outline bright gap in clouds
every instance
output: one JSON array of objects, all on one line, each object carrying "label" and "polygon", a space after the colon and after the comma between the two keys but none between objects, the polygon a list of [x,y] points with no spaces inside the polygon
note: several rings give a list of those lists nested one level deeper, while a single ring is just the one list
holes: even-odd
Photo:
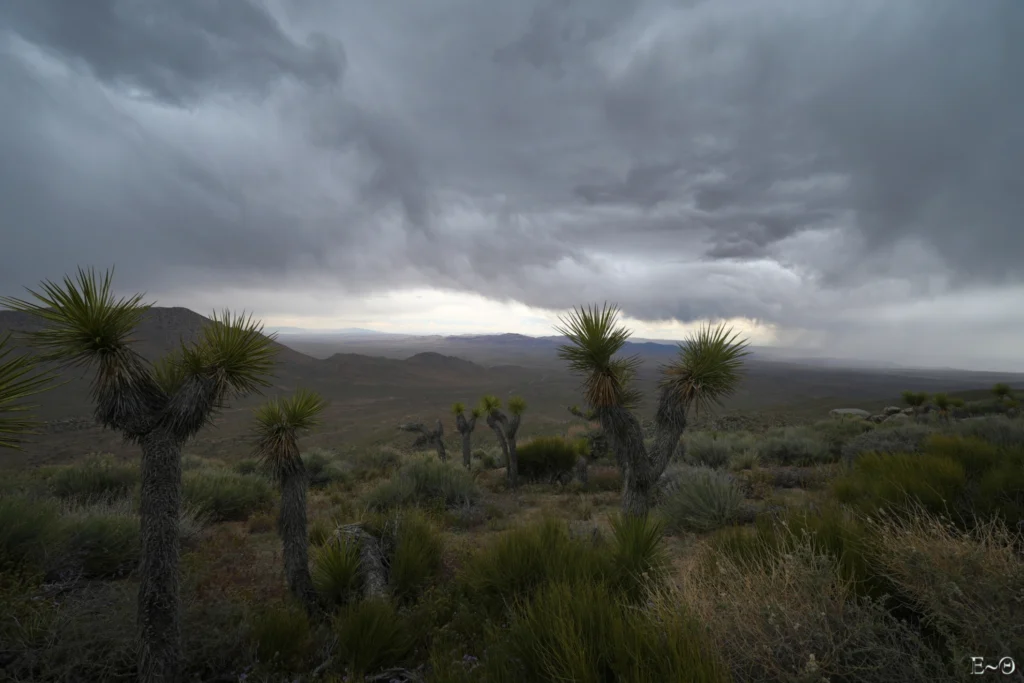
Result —
[{"label": "bright gap in clouds", "polygon": [[[328,316],[268,315],[262,319],[267,328],[294,327],[312,330],[326,330],[357,327],[392,333],[430,335],[491,334],[515,333],[533,336],[554,336],[559,315],[564,315],[567,311],[551,311],[530,307],[518,302],[498,302],[478,295],[432,289],[416,289],[364,297],[335,306],[335,312]],[[621,322],[632,331],[634,337],[664,340],[681,340],[700,326],[701,322],[683,324],[676,321],[646,322],[621,316]],[[756,345],[769,345],[777,341],[773,327],[744,319],[725,321]]]}]

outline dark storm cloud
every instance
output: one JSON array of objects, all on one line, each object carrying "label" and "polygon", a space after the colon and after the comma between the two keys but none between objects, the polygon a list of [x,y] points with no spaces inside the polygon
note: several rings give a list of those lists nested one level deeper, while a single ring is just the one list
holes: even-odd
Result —
[{"label": "dark storm cloud", "polygon": [[868,324],[843,302],[881,300],[905,306],[956,289],[1020,282],[1024,273],[1024,3],[1017,0],[890,2],[884,0],[540,1],[536,2],[256,0],[235,3],[22,1],[0,4],[0,85],[6,101],[0,112],[0,199],[6,210],[1,289],[10,290],[86,263],[116,263],[131,285],[187,293],[193,288],[274,280],[284,289],[305,277],[355,293],[434,285],[547,308],[606,298],[649,320],[739,315],[832,334]]},{"label": "dark storm cloud", "polygon": [[289,37],[268,9],[253,1],[211,2],[204,0],[176,0],[172,2],[119,0],[11,0],[0,5],[0,19],[26,39],[74,60],[81,60],[104,82],[138,88],[159,99],[176,104],[194,103],[209,95],[227,92],[264,92],[273,81],[289,75],[314,85],[334,83],[341,77],[345,56],[338,43],[321,33],[310,34],[302,44]]}]

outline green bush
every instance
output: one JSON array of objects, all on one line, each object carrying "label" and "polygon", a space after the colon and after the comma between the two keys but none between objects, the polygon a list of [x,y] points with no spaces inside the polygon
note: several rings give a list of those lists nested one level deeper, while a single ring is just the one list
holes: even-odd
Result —
[{"label": "green bush", "polygon": [[565,473],[572,471],[580,455],[578,448],[575,444],[559,436],[549,436],[535,438],[517,448],[519,475],[528,481],[551,480]]},{"label": "green bush", "polygon": [[516,604],[508,629],[492,628],[486,668],[487,680],[497,683],[527,681],[629,681],[633,683],[696,682],[724,682],[729,680],[728,670],[712,652],[699,624],[678,612],[656,616],[624,604],[599,581],[555,582],[542,587],[533,600]]},{"label": "green bush", "polygon": [[262,469],[259,460],[252,458],[247,458],[239,461],[234,465],[233,469],[237,474],[248,475],[260,474]]},{"label": "green bush", "polygon": [[393,478],[380,484],[369,492],[366,499],[367,505],[371,510],[381,511],[406,505],[419,505],[436,502],[447,507],[467,505],[478,499],[479,492],[471,475],[459,466],[430,459],[419,459],[410,462],[401,468]]},{"label": "green bush", "polygon": [[599,553],[595,547],[569,537],[567,526],[562,521],[545,519],[539,522],[503,532],[469,558],[460,576],[473,601],[493,616],[504,613],[508,605],[520,599],[528,599],[540,586],[553,581],[585,579],[590,580],[608,576],[609,567],[606,556]]},{"label": "green bush", "polygon": [[675,470],[671,481],[667,482],[661,508],[667,519],[669,529],[676,531],[687,531],[704,532],[732,523],[738,516],[744,497],[733,476],[724,471],[701,467],[684,467]]},{"label": "green bush", "polygon": [[60,519],[58,506],[53,500],[39,499],[13,495],[0,497],[0,570],[27,565],[38,567],[42,562],[48,547],[60,534]]},{"label": "green bush", "polygon": [[851,463],[865,453],[881,453],[885,454],[904,453],[916,453],[921,451],[927,438],[935,431],[923,425],[911,423],[909,424],[900,424],[890,427],[883,425],[876,429],[864,433],[851,439],[842,449],[842,457],[845,462]]},{"label": "green bush", "polygon": [[907,505],[920,504],[931,513],[947,515],[965,493],[967,478],[964,466],[948,457],[925,454],[884,454],[869,452],[858,457],[851,471],[832,482],[832,492],[840,502],[856,504],[866,512],[874,512],[881,508],[905,509]]},{"label": "green bush", "polygon": [[623,480],[621,472],[617,467],[605,466],[591,466],[588,472],[587,483],[584,490],[595,492],[604,491],[618,491],[622,489],[623,485]]},{"label": "green bush", "polygon": [[648,588],[661,582],[670,566],[670,557],[664,544],[664,533],[665,525],[663,521],[651,515],[644,517],[614,516],[611,521],[613,536],[613,543],[610,549],[613,586],[631,599],[635,600],[643,596]]},{"label": "green bush", "polygon": [[184,501],[188,504],[204,511],[212,521],[245,521],[252,513],[269,510],[273,506],[275,498],[271,483],[265,478],[254,474],[243,475],[229,470],[196,470],[183,473],[183,485]]},{"label": "green bush", "polygon": [[389,476],[401,467],[403,461],[403,457],[401,452],[392,448],[383,447],[376,450],[368,451],[361,451],[346,458],[341,461],[351,468],[351,475],[356,479],[364,481],[377,478]]},{"label": "green bush", "polygon": [[382,669],[400,666],[406,663],[414,648],[415,640],[404,618],[390,601],[380,599],[357,602],[344,609],[335,620],[334,631],[337,643],[338,662],[344,666],[350,680],[359,678]]},{"label": "green bush", "polygon": [[86,578],[120,577],[132,572],[138,564],[140,548],[140,519],[126,501],[115,505],[96,505],[75,509],[62,517],[62,537],[55,551],[48,559],[50,573],[61,575],[70,572],[80,572]]},{"label": "green bush", "polygon": [[830,462],[834,459],[826,442],[816,436],[812,432],[799,428],[788,427],[768,434],[759,444],[757,452],[760,460],[786,466],[808,466],[821,463]]},{"label": "green bush", "polygon": [[1024,448],[1024,421],[1002,417],[995,417],[987,419],[967,420],[957,423],[954,428],[956,434],[966,437],[976,438],[997,446],[1005,448]]},{"label": "green bush", "polygon": [[335,526],[329,523],[325,520],[321,518],[316,518],[309,524],[308,535],[309,541],[312,545],[317,546],[323,545],[330,539]]},{"label": "green bush", "polygon": [[479,469],[488,470],[492,470],[497,468],[500,466],[499,459],[494,453],[489,450],[481,449],[477,449],[473,454],[473,459],[479,463]]},{"label": "green bush", "polygon": [[81,463],[62,467],[56,470],[49,479],[50,488],[53,494],[62,499],[82,504],[106,502],[129,496],[132,491],[140,482],[139,468],[133,464],[119,462],[111,456],[103,454],[90,456]]},{"label": "green bush", "polygon": [[212,465],[210,461],[203,457],[192,454],[184,454],[181,459],[181,468],[183,472],[193,470],[206,468]]},{"label": "green bush", "polygon": [[684,435],[682,440],[685,451],[685,461],[689,464],[711,468],[723,468],[727,466],[731,458],[736,452],[732,440],[728,438],[722,438],[707,432],[696,432]]},{"label": "green bush", "polygon": [[324,449],[313,449],[301,455],[306,468],[310,486],[314,488],[321,488],[335,482],[348,482],[351,465],[347,465],[341,461],[338,455],[331,451]]},{"label": "green bush", "polygon": [[341,605],[346,604],[359,594],[362,587],[362,579],[360,571],[360,550],[357,542],[345,539],[328,543],[313,549],[313,566],[311,574],[314,586],[321,598],[330,605]]},{"label": "green bush", "polygon": [[389,584],[395,596],[401,600],[415,599],[427,586],[439,576],[442,566],[443,542],[439,533],[424,515],[416,511],[407,511],[398,518],[394,534],[394,552],[390,562],[389,573]]},{"label": "green bush", "polygon": [[315,648],[308,618],[302,610],[293,605],[281,605],[258,610],[249,623],[250,637],[255,648],[258,660],[275,668],[290,671],[300,670],[309,659]]}]

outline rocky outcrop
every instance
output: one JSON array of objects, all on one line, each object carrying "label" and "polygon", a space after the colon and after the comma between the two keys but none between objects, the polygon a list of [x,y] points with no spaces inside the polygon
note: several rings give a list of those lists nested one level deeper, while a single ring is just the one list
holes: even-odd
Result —
[{"label": "rocky outcrop", "polygon": [[845,418],[849,417],[865,419],[869,418],[872,414],[868,411],[854,408],[839,408],[830,410],[830,416],[834,418]]}]

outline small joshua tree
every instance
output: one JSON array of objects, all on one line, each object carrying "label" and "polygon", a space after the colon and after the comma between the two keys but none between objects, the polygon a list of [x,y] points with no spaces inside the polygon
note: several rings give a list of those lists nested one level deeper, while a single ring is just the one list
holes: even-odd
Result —
[{"label": "small joshua tree", "polygon": [[437,452],[439,459],[443,462],[447,462],[447,453],[443,438],[443,425],[439,418],[435,423],[435,428],[432,430],[427,429],[422,423],[406,423],[398,426],[399,430],[420,434],[412,445],[415,448],[422,448],[430,446],[434,446]]},{"label": "small joshua tree", "polygon": [[25,413],[35,406],[23,403],[25,399],[52,388],[53,373],[39,371],[37,358],[28,355],[12,356],[11,336],[9,333],[0,338],[0,448],[16,449],[20,450],[26,436],[36,433],[40,423]]},{"label": "small joshua tree", "polygon": [[946,393],[940,393],[935,393],[932,399],[938,411],[940,418],[947,421],[949,420],[949,410],[952,405],[952,401]]},{"label": "small joshua tree", "polygon": [[452,412],[456,419],[456,427],[461,436],[463,463],[466,469],[470,469],[472,454],[471,441],[472,433],[475,428],[477,419],[482,415],[481,408],[476,408],[472,409],[468,418],[466,417],[464,404],[460,402],[455,402],[452,407]]},{"label": "small joshua tree", "polygon": [[926,392],[920,392],[904,391],[901,395],[903,400],[912,410],[915,415],[919,415],[924,405],[928,402],[929,396]]},{"label": "small joshua tree", "polygon": [[480,409],[486,417],[487,424],[495,433],[505,457],[507,481],[510,488],[515,489],[518,483],[518,461],[516,449],[516,436],[521,423],[522,416],[527,406],[525,400],[517,396],[511,397],[508,401],[508,408],[511,418],[505,415],[500,409],[501,403],[499,398],[489,394],[481,399]]},{"label": "small joshua tree", "polygon": [[570,342],[559,347],[559,355],[574,371],[584,377],[583,392],[590,409],[594,411],[624,470],[623,514],[636,517],[646,516],[652,506],[655,487],[683,433],[689,408],[706,409],[734,391],[738,385],[747,343],[724,326],[703,328],[680,346],[677,360],[663,367],[653,440],[649,448],[645,446],[642,425],[632,410],[639,403],[640,393],[628,386],[640,361],[637,357],[615,358],[630,336],[630,332],[617,324],[618,309],[605,305],[599,310],[595,307],[576,309],[563,320],[558,330]]},{"label": "small joshua tree", "polygon": [[111,288],[112,271],[99,280],[93,271],[79,269],[77,280],[65,277],[62,285],[44,280],[41,293],[29,290],[35,302],[4,297],[0,302],[11,309],[35,315],[47,325],[29,335],[44,359],[96,370],[91,390],[97,423],[122,433],[125,439],[141,448],[141,553],[138,607],[139,639],[139,679],[144,682],[178,683],[182,665],[179,561],[180,555],[179,526],[182,493],[181,470],[181,447],[212,420],[230,396],[249,394],[267,385],[276,351],[271,338],[263,335],[260,323],[225,312],[203,328],[197,341],[184,345],[153,367],[133,349],[131,334],[150,306],[141,303],[142,294],[116,300]]},{"label": "small joshua tree", "polygon": [[307,515],[308,474],[299,450],[297,440],[299,432],[316,426],[326,403],[323,398],[314,392],[301,389],[288,398],[268,401],[255,411],[255,427],[256,443],[253,455],[259,458],[268,472],[280,485],[281,499],[278,523],[278,531],[282,542],[285,571],[290,591],[302,604],[311,618],[319,615],[319,603],[309,570]]},{"label": "small joshua tree", "polygon": [[992,392],[998,401],[1002,402],[1006,402],[1013,399],[1012,390],[1008,384],[1004,383],[997,383],[992,388]]}]

